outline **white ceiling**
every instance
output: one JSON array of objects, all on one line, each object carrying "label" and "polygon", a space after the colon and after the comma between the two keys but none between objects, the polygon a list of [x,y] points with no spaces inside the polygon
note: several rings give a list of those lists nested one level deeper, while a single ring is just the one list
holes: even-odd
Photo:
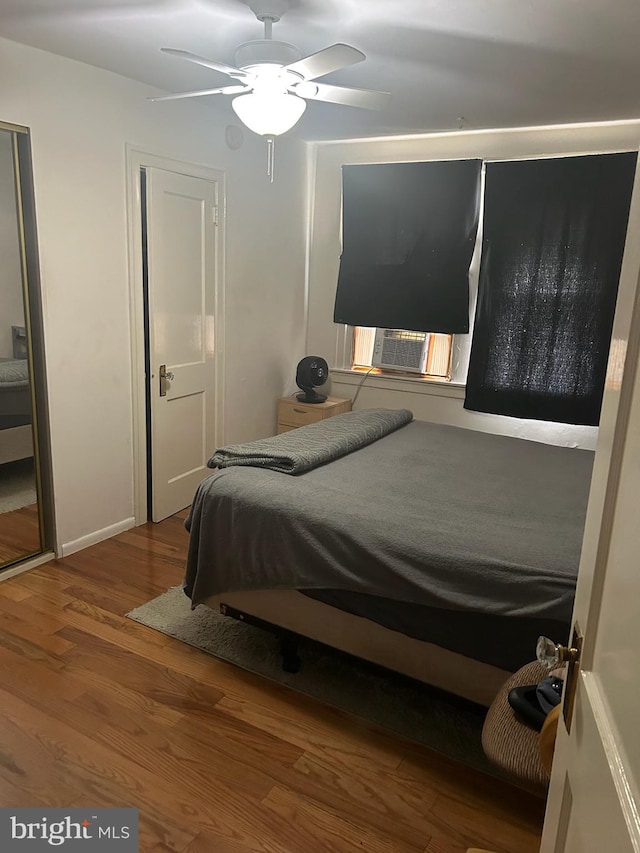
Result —
[{"label": "white ceiling", "polygon": [[[324,77],[323,82],[392,92],[392,104],[381,113],[312,101],[294,133],[306,139],[342,138],[449,129],[506,127],[640,117],[640,4],[635,0],[291,0],[291,7],[273,29],[274,38],[295,44],[305,56],[337,42],[349,43],[367,53],[367,61]],[[162,46],[184,49],[233,65],[235,48],[244,41],[262,38],[263,29],[244,0],[0,0],[0,35],[115,72],[171,92],[227,85],[227,76],[159,53]],[[236,122],[228,97],[216,95],[216,103]],[[168,102],[155,105],[170,116],[174,105]]]}]

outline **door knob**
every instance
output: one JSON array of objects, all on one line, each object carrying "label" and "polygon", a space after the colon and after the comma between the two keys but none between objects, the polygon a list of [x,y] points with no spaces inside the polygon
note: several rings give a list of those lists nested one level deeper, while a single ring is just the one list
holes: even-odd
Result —
[{"label": "door knob", "polygon": [[536,646],[536,656],[539,663],[544,667],[551,670],[564,663],[577,661],[580,651],[576,648],[563,646],[544,636],[539,636]]},{"label": "door knob", "polygon": [[583,642],[583,635],[577,621],[574,625],[569,647],[563,646],[543,636],[539,636],[536,647],[536,654],[538,662],[544,667],[551,670],[562,664],[566,663],[565,686],[563,698],[563,716],[567,732],[570,732],[580,667],[580,660]]}]

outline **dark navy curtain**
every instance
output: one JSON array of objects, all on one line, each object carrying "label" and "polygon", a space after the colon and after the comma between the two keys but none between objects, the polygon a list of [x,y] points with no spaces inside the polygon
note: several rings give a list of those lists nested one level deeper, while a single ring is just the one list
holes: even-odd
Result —
[{"label": "dark navy curtain", "polygon": [[343,166],[343,245],[333,321],[356,326],[384,327],[444,333],[464,333],[469,331],[469,302],[468,273],[475,243],[479,212],[481,160],[355,165]]},{"label": "dark navy curtain", "polygon": [[598,425],[637,156],[635,152],[488,164],[486,168],[483,244],[478,298],[464,408],[477,411],[574,424]]}]

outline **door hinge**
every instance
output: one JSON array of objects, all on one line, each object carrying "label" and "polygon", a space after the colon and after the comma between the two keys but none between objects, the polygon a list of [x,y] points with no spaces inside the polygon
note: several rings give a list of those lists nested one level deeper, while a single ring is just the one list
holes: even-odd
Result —
[{"label": "door hinge", "polygon": [[217,205],[212,208],[212,216],[213,224],[216,226],[220,225],[219,224],[219,208]]}]

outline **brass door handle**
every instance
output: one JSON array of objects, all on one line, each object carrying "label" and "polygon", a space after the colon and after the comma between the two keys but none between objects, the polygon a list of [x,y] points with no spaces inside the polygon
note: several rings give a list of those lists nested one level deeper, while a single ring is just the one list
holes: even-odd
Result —
[{"label": "brass door handle", "polygon": [[166,396],[167,392],[167,381],[174,381],[174,373],[166,370],[166,365],[162,364],[159,368],[159,395],[162,397]]},{"label": "brass door handle", "polygon": [[570,732],[580,668],[580,662],[583,640],[583,636],[579,625],[575,622],[569,647],[558,644],[546,637],[539,637],[536,647],[536,654],[538,662],[544,667],[551,670],[560,665],[567,664],[566,671],[562,713],[567,731]]}]

